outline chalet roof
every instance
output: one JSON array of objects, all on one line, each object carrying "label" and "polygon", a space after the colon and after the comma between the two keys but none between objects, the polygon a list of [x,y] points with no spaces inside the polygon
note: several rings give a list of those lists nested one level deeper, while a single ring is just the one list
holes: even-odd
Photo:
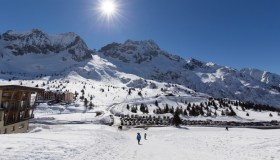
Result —
[{"label": "chalet roof", "polygon": [[27,91],[40,92],[44,91],[44,89],[31,87],[24,86],[14,85],[0,85],[0,90],[22,90]]}]

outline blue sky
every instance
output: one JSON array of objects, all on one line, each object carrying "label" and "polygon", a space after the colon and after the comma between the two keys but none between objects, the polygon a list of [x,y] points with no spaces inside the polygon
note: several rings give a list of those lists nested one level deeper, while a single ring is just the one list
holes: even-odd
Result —
[{"label": "blue sky", "polygon": [[2,33],[10,29],[18,31],[27,31],[33,28],[39,28],[45,32],[53,34],[72,31],[80,35],[86,42],[90,48],[99,49],[106,44],[113,42],[122,42],[128,39],[139,40],[153,39],[163,49],[173,54],[181,55],[184,59],[192,57],[204,61],[211,61],[218,64],[229,66],[239,69],[246,67],[256,68],[269,71],[280,74],[280,0],[116,0],[119,5],[119,15],[111,21],[106,21],[100,17],[100,13],[96,9],[98,4],[98,0],[1,0],[0,11],[0,32]]}]

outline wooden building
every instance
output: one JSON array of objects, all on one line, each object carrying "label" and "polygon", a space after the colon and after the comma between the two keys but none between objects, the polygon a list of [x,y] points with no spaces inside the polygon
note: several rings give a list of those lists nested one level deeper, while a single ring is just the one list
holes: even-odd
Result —
[{"label": "wooden building", "polygon": [[22,133],[27,132],[29,125],[29,119],[34,118],[34,116],[33,112],[35,108],[35,103],[36,97],[38,92],[42,92],[44,90],[43,89],[27,87],[14,85],[8,85],[4,86],[0,86],[0,134],[13,133]]}]

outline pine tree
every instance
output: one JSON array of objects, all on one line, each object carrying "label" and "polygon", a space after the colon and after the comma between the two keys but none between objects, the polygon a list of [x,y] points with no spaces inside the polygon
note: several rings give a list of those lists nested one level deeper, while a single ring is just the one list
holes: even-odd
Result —
[{"label": "pine tree", "polygon": [[225,116],[225,114],[223,110],[221,112],[222,117],[223,116]]},{"label": "pine tree", "polygon": [[88,101],[86,97],[84,100],[84,107],[86,107],[87,109],[88,105]]},{"label": "pine tree", "polygon": [[183,113],[185,116],[188,116],[187,109],[185,109]]},{"label": "pine tree", "polygon": [[207,115],[208,117],[212,116],[211,111],[207,111]]},{"label": "pine tree", "polygon": [[236,112],[230,107],[230,113],[229,111],[228,116],[236,116]]},{"label": "pine tree", "polygon": [[203,108],[204,106],[204,104],[202,103],[200,103],[200,107]]},{"label": "pine tree", "polygon": [[246,113],[246,116],[249,116],[249,113]]},{"label": "pine tree", "polygon": [[214,116],[217,116],[217,112],[215,110]]},{"label": "pine tree", "polygon": [[215,109],[217,108],[217,106],[214,100],[213,103],[212,103]]},{"label": "pine tree", "polygon": [[147,105],[145,108],[145,113],[148,114],[149,112]]},{"label": "pine tree", "polygon": [[270,113],[269,116],[272,117],[273,117],[272,113]]},{"label": "pine tree", "polygon": [[182,119],[181,121],[180,114],[178,108],[177,108],[174,114],[173,120],[173,124],[176,126],[180,126],[178,125],[182,124]]},{"label": "pine tree", "polygon": [[131,112],[136,113],[137,113],[137,106],[133,107],[135,106],[131,107]]},{"label": "pine tree", "polygon": [[201,116],[205,116],[204,115],[203,107],[199,107],[199,113]]},{"label": "pine tree", "polygon": [[91,110],[94,106],[94,105],[91,101],[89,104],[89,109]]},{"label": "pine tree", "polygon": [[189,112],[189,116],[198,116],[199,115],[199,111],[194,107],[192,107]]},{"label": "pine tree", "polygon": [[225,115],[229,115],[229,110],[230,109],[226,108],[225,113]]},{"label": "pine tree", "polygon": [[174,114],[174,110],[173,105],[172,107],[169,111],[169,113]]},{"label": "pine tree", "polygon": [[164,109],[164,113],[168,113],[169,112],[169,108],[167,103]]},{"label": "pine tree", "polygon": [[140,105],[140,110],[141,112],[145,113],[145,106],[142,102]]},{"label": "pine tree", "polygon": [[188,111],[190,111],[191,107],[191,105],[192,104],[188,103],[187,108]]},{"label": "pine tree", "polygon": [[155,104],[155,106],[159,107],[158,106],[158,101],[156,99]]}]

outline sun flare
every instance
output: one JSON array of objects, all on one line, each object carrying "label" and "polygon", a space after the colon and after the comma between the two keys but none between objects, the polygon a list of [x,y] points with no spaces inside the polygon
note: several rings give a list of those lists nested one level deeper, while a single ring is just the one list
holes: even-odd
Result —
[{"label": "sun flare", "polygon": [[114,16],[112,15],[116,14],[116,5],[114,1],[112,0],[103,0],[100,5],[100,9],[104,15],[105,14],[107,16]]},{"label": "sun flare", "polygon": [[97,17],[97,21],[99,25],[104,24],[111,27],[117,25],[119,25],[121,22],[122,17],[123,19],[123,5],[120,0],[97,0],[95,6],[96,6],[95,11],[95,12],[98,16]]}]

